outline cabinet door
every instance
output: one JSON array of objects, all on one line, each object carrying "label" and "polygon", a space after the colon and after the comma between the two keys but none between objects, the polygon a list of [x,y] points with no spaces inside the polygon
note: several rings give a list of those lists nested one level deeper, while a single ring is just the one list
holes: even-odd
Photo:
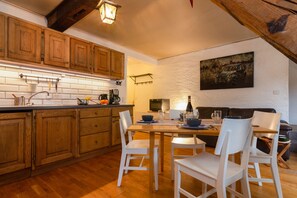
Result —
[{"label": "cabinet door", "polygon": [[116,79],[123,79],[124,77],[124,54],[120,52],[114,51],[112,51],[111,54],[111,78]]},{"label": "cabinet door", "polygon": [[90,59],[91,57],[90,51],[91,49],[91,44],[87,42],[73,38],[71,38],[70,45],[70,68],[74,70],[86,72],[90,72],[92,71],[92,67]]},{"label": "cabinet door", "polygon": [[67,35],[45,29],[44,34],[44,60],[44,64],[56,66],[65,68],[69,68],[69,38]]},{"label": "cabinet door", "polygon": [[41,63],[41,28],[39,27],[23,21],[8,17],[8,58],[15,59],[32,62]]},{"label": "cabinet door", "polygon": [[0,129],[1,127],[0,134],[0,175],[31,167],[31,113],[0,113]]},{"label": "cabinet door", "polygon": [[93,64],[94,69],[94,73],[108,77],[110,76],[110,50],[106,48],[99,46],[94,46],[93,59],[94,63]]},{"label": "cabinet door", "polygon": [[36,166],[38,166],[50,163],[69,158],[75,157],[77,148],[77,141],[76,118],[76,111],[71,109],[67,110],[52,110],[36,111],[36,116]]},{"label": "cabinet door", "polygon": [[5,55],[5,16],[0,14],[0,58],[3,58]]},{"label": "cabinet door", "polygon": [[113,117],[112,120],[112,145],[116,145],[121,144],[120,126],[119,125],[119,117]]},{"label": "cabinet door", "polygon": [[127,110],[131,111],[130,112],[131,118],[133,121],[133,108],[131,107],[118,107],[116,108],[112,108],[112,145],[122,144],[121,143],[120,129],[119,122],[119,112]]}]

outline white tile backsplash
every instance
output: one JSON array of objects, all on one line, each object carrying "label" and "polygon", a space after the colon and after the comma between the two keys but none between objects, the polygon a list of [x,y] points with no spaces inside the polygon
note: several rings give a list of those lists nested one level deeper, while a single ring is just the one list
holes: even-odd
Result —
[{"label": "white tile backsplash", "polygon": [[[0,106],[7,106],[14,105],[14,97],[11,95],[14,94],[19,97],[20,96],[25,96],[27,102],[28,98],[33,94],[40,91],[47,91],[51,94],[48,96],[44,93],[39,94],[33,97],[31,100],[34,104],[39,105],[77,105],[77,98],[81,98],[90,97],[97,102],[99,94],[108,94],[110,89],[120,88],[115,85],[114,81],[110,81],[99,79],[80,76],[70,75],[66,74],[61,78],[61,74],[53,73],[50,71],[37,71],[26,68],[13,68],[4,66],[0,66]],[[55,87],[54,81],[51,85],[51,89],[49,91],[49,82],[45,79],[39,79],[39,82],[36,86],[27,84],[28,83],[37,83],[37,80],[31,80],[26,83],[24,77],[23,79],[18,76],[22,73],[38,75],[39,76],[47,76],[61,79],[58,84],[58,88],[56,92]]]}]

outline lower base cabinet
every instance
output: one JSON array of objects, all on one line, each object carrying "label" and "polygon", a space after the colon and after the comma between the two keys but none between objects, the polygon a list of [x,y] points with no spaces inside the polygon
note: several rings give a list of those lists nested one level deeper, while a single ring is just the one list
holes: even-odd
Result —
[{"label": "lower base cabinet", "polygon": [[[133,115],[133,107],[114,107],[116,108],[112,108],[112,143],[113,147],[115,145],[121,144],[121,139],[120,130],[119,121],[120,117],[119,116],[119,112],[125,111],[128,110],[130,111],[131,118]],[[132,117],[131,119],[133,120]]]},{"label": "lower base cabinet", "polygon": [[31,167],[31,113],[0,113],[0,175],[13,172],[27,168]]},{"label": "lower base cabinet", "polygon": [[96,151],[102,148],[111,146],[110,145],[110,135],[111,131],[110,120],[111,109],[109,108],[104,108],[100,109],[96,108],[91,108],[89,109],[83,109],[79,110],[79,154],[84,154],[89,152]]},{"label": "lower base cabinet", "polygon": [[119,112],[129,110],[132,117],[133,107],[95,108],[67,109],[39,110],[35,110],[28,112],[6,113],[0,113],[0,185],[33,175],[38,174],[59,166],[66,164],[73,163],[111,150],[119,148],[121,141],[119,122]]},{"label": "lower base cabinet", "polygon": [[62,160],[76,157],[77,143],[76,115],[76,109],[66,109],[64,110],[44,110],[36,111],[36,158],[35,165],[39,166]]}]

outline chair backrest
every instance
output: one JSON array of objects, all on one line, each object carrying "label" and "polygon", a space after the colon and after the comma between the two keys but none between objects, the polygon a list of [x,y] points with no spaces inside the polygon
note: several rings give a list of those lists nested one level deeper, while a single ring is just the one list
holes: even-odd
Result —
[{"label": "chair backrest", "polygon": [[[129,110],[125,110],[127,111],[119,112],[120,118],[119,125],[120,123],[120,133],[121,137],[122,147],[125,147],[126,145],[126,133],[129,126],[132,125],[132,121]],[[132,141],[132,133],[130,132],[128,132],[128,138],[129,142]]]},{"label": "chair backrest", "polygon": [[220,132],[215,150],[215,154],[220,156],[220,163],[218,173],[218,180],[223,183],[226,176],[228,158],[229,154],[233,154],[238,152],[242,152],[241,161],[241,167],[246,170],[248,165],[249,153],[251,142],[252,134],[252,130],[251,119],[223,119],[223,121]]},{"label": "chair backrest", "polygon": [[217,155],[221,155],[222,150],[224,142],[225,140],[226,142],[226,137],[228,134],[229,141],[227,154],[233,154],[239,152],[243,150],[248,137],[251,134],[252,130],[251,119],[223,119],[223,121],[218,139],[215,150],[215,154]]},{"label": "chair backrest", "polygon": [[[280,123],[281,114],[279,113],[271,113],[258,111],[254,111],[252,123],[253,125],[257,125],[261,127],[267,128],[272,130],[276,130],[278,133],[276,134],[269,134],[265,135],[265,136],[273,139],[272,146],[271,151],[270,149],[270,154],[274,153],[275,154],[277,153],[278,141],[278,137],[279,133]],[[262,136],[264,135],[262,134],[261,134]]]}]

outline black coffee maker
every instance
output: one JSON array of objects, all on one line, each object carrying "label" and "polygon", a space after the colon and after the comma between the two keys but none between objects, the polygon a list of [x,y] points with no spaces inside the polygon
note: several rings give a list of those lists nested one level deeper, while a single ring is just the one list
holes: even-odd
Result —
[{"label": "black coffee maker", "polygon": [[109,90],[109,104],[112,105],[118,105],[121,99],[119,96],[119,90],[117,89],[111,89],[113,90]]}]

